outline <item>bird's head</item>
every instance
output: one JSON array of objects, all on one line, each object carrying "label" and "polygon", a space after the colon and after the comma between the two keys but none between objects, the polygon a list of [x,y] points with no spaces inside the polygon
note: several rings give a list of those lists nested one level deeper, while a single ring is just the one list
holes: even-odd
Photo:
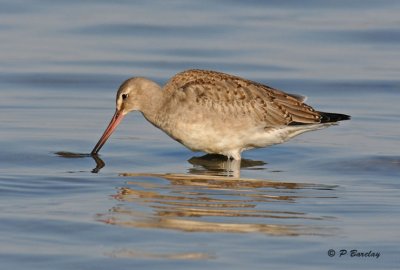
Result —
[{"label": "bird's head", "polygon": [[96,155],[100,150],[110,136],[122,120],[126,114],[132,111],[141,110],[144,105],[148,104],[149,94],[149,90],[154,89],[159,89],[159,86],[155,83],[145,78],[139,77],[135,77],[127,80],[120,86],[117,92],[116,99],[116,111],[109,124],[102,136],[90,154]]},{"label": "bird's head", "polygon": [[116,111],[124,115],[132,111],[141,110],[143,104],[146,100],[147,94],[150,88],[151,89],[155,87],[160,87],[152,81],[145,78],[139,77],[134,77],[136,78],[131,78],[125,81],[119,88],[116,97]]}]

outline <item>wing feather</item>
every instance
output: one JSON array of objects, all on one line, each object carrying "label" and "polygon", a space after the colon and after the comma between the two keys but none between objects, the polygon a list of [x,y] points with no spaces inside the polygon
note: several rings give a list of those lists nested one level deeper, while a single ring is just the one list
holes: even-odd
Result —
[{"label": "wing feather", "polygon": [[177,74],[165,85],[164,90],[169,92],[172,97],[179,97],[187,99],[192,99],[193,101],[219,113],[229,113],[237,115],[247,115],[260,122],[264,122],[266,126],[284,125],[305,124],[320,123],[321,119],[320,114],[311,107],[303,102],[305,97],[286,93],[282,91],[248,80],[227,74],[213,71],[199,70],[189,70]]}]

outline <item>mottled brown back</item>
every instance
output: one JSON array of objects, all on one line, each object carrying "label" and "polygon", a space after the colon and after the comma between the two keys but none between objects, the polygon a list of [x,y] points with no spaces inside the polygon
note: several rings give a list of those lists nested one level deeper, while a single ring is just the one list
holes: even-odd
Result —
[{"label": "mottled brown back", "polygon": [[235,76],[219,72],[203,70],[187,70],[176,75],[165,85],[164,90],[177,98],[180,96],[192,96],[196,103],[211,110],[215,110],[219,113],[228,113],[241,114],[249,116],[256,120],[264,122],[266,126],[286,125],[307,124],[320,123],[322,118],[319,112],[315,111],[312,107],[304,103],[302,97],[289,94],[258,83]]}]

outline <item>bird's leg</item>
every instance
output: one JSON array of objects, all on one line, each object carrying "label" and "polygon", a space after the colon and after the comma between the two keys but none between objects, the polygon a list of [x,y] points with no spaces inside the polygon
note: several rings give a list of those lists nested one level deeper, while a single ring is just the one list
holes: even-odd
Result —
[{"label": "bird's leg", "polygon": [[228,157],[226,169],[226,173],[228,177],[231,177],[240,178],[240,171],[241,159],[232,159],[229,157]]}]

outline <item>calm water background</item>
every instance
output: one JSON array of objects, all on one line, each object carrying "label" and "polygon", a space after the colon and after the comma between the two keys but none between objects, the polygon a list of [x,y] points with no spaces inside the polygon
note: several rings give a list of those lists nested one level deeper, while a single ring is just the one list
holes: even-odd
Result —
[{"label": "calm water background", "polygon": [[[0,1],[0,269],[174,269],[178,267],[186,269],[338,269],[397,269],[400,265],[400,199],[399,110],[400,72],[400,5],[397,1],[172,1]],[[283,145],[246,152],[240,181],[218,180],[213,178],[226,163],[196,159],[202,153],[192,153],[146,122],[140,114],[129,115],[103,149],[101,157],[106,166],[97,173],[91,173],[97,164],[91,157],[67,158],[55,154],[60,151],[89,153],[113,114],[115,91],[123,80],[132,76],[146,76],[162,84],[177,72],[189,68],[215,69],[249,78],[291,92],[307,95],[309,104],[323,110],[351,114],[352,120],[327,129],[302,135]],[[380,253],[380,257],[327,256],[328,249]],[[193,174],[207,175],[197,179]],[[136,173],[129,177],[120,173]]]}]

